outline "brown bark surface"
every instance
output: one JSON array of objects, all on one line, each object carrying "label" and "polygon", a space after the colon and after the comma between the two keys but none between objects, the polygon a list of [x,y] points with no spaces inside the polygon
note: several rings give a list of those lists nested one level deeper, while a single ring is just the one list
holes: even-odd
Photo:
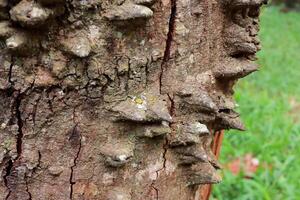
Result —
[{"label": "brown bark surface", "polygon": [[199,200],[201,185],[221,182],[217,170],[221,168],[211,149],[214,132],[224,129],[244,129],[238,114],[234,110],[236,104],[232,98],[234,82],[239,79],[258,69],[253,62],[260,43],[257,37],[259,8],[266,0],[20,0],[0,0],[0,168],[0,198],[7,200],[94,200]]}]

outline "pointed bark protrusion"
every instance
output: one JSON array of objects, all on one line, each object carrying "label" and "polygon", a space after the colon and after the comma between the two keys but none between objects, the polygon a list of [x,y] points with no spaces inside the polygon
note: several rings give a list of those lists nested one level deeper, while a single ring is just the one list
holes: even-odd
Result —
[{"label": "pointed bark protrusion", "polygon": [[216,80],[211,71],[210,70],[205,72],[189,76],[186,77],[184,82],[180,84],[178,88],[175,89],[176,93],[175,94],[179,97],[181,102],[180,102],[183,106],[196,111],[197,112],[203,112],[203,111],[211,113],[216,113],[218,109],[216,104],[211,96],[211,92],[210,92],[208,87],[204,87],[202,86],[214,85],[216,81]]},{"label": "pointed bark protrusion", "polygon": [[201,124],[200,122],[189,122],[191,123],[186,123],[186,124],[182,126],[182,131],[196,135],[202,136],[207,135],[210,133],[210,132],[205,124]]},{"label": "pointed bark protrusion", "polygon": [[267,4],[268,0],[226,0],[225,2],[231,6],[232,7],[243,7],[258,6],[258,7],[264,4]]},{"label": "pointed bark protrusion", "polygon": [[135,5],[136,4],[143,5],[150,5],[154,4],[156,0],[134,0]]},{"label": "pointed bark protrusion", "polygon": [[10,15],[12,20],[19,23],[23,26],[27,27],[31,27],[43,25],[49,18],[58,16],[59,15],[63,14],[64,10],[64,7],[55,7],[51,9],[46,8],[35,2],[30,0],[23,0],[15,6],[10,10]]},{"label": "pointed bark protrusion", "polygon": [[123,166],[131,160],[132,156],[133,155],[120,154],[122,155],[111,156],[107,156],[105,161],[108,166],[113,167],[121,167]]},{"label": "pointed bark protrusion", "polygon": [[162,124],[160,125],[154,125],[144,126],[140,127],[135,130],[137,136],[140,137],[153,138],[167,135],[167,134],[171,133],[171,129],[168,124],[167,122],[162,122]]},{"label": "pointed bark protrusion", "polygon": [[136,19],[145,19],[149,18],[153,16],[153,11],[149,8],[145,6],[131,3],[125,3],[120,6],[117,6],[107,11],[108,12],[104,15],[108,20],[115,21],[133,20]]},{"label": "pointed bark protrusion", "polygon": [[116,167],[116,168],[124,166],[126,163],[130,162],[132,157],[133,157],[133,148],[132,144],[128,143],[125,143],[121,141],[110,141],[102,147],[101,148],[101,154],[104,156],[105,160],[105,164],[110,167]]},{"label": "pointed bark protrusion", "polygon": [[182,97],[182,101],[187,105],[188,105],[193,108],[201,110],[215,112],[217,111],[217,107],[213,100],[205,90],[201,90],[200,89],[196,90],[191,90],[193,91],[184,90],[178,93],[178,95]]},{"label": "pointed bark protrusion", "polygon": [[174,149],[175,152],[179,154],[178,159],[179,157],[179,164],[184,165],[188,165],[195,164],[199,162],[203,162],[201,163],[208,162],[209,160],[209,159],[205,149],[201,146],[200,147],[196,146],[190,146],[188,147],[179,147]]},{"label": "pointed bark protrusion", "polygon": [[50,166],[48,169],[49,174],[56,177],[59,176],[60,176],[60,175],[64,170],[64,168],[60,166]]},{"label": "pointed bark protrusion", "polygon": [[12,26],[11,22],[7,21],[1,21],[0,24],[0,38],[7,38],[13,35],[16,31],[16,29],[12,27]]},{"label": "pointed bark protrusion", "polygon": [[237,79],[242,78],[248,75],[253,72],[257,71],[258,70],[258,66],[257,64],[253,62],[249,62],[249,60],[242,60],[239,62],[232,62],[224,63],[223,65],[219,66],[213,70],[214,76],[218,79]]},{"label": "pointed bark protrusion", "polygon": [[116,106],[112,108],[112,110],[115,114],[116,120],[134,121],[139,122],[155,122],[159,121],[160,122],[164,121],[171,122],[172,118],[169,112],[166,102],[162,99],[159,98],[159,97],[148,94],[140,94],[142,95],[132,97],[127,99],[127,100],[122,102]]},{"label": "pointed bark protrusion", "polygon": [[13,35],[7,39],[6,40],[6,45],[8,49],[15,50],[22,49],[26,45],[28,40],[27,39],[29,38],[27,38],[26,34],[22,33],[18,33]]},{"label": "pointed bark protrusion", "polygon": [[236,24],[232,24],[232,25],[228,27],[225,31],[226,44],[228,52],[228,53],[233,56],[246,54],[245,55],[251,54],[255,54],[258,50],[257,46],[253,41],[253,39],[249,34],[245,28],[240,26]]},{"label": "pointed bark protrusion", "polygon": [[239,114],[232,110],[229,110],[225,112],[221,112],[217,115],[217,119],[219,119],[220,127],[224,129],[234,129],[242,131],[244,131],[246,130],[244,125],[239,116]]},{"label": "pointed bark protrusion", "polygon": [[215,184],[221,182],[222,178],[221,177],[217,172],[215,168],[209,163],[200,163],[202,164],[192,165],[188,172],[188,185],[191,186],[205,184]]},{"label": "pointed bark protrusion", "polygon": [[170,147],[174,147],[187,146],[199,143],[200,141],[199,137],[196,135],[195,135],[188,133],[178,133],[174,136],[170,136],[169,141],[170,141],[169,144]]},{"label": "pointed bark protrusion", "polygon": [[208,162],[216,169],[220,169],[224,168],[222,166],[212,151],[211,148],[209,148],[206,153],[207,153],[208,157]]},{"label": "pointed bark protrusion", "polygon": [[174,147],[183,146],[187,146],[195,144],[200,142],[200,136],[206,135],[209,134],[209,130],[207,129],[206,125],[202,124],[198,122],[193,122],[195,123],[189,123],[182,125],[177,125],[177,131],[175,135],[174,134],[169,136],[169,146]]},{"label": "pointed bark protrusion", "polygon": [[77,57],[82,58],[89,56],[89,55],[91,52],[91,45],[89,40],[84,32],[78,32],[74,33],[71,33],[69,34],[64,38],[60,40],[60,44],[62,45],[62,50],[63,50],[68,53]]},{"label": "pointed bark protrusion", "polygon": [[218,105],[219,111],[220,112],[228,110],[233,110],[238,107],[238,105],[234,99],[232,97],[223,95],[219,99]]}]

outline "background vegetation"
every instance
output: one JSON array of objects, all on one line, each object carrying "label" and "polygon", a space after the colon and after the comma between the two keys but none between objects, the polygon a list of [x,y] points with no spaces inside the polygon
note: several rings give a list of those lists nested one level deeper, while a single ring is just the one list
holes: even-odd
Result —
[{"label": "background vegetation", "polygon": [[[236,89],[236,100],[241,106],[239,110],[247,128],[247,132],[242,132],[230,131],[226,133],[221,154],[221,161],[224,165],[223,176],[223,182],[214,187],[213,195],[212,199],[225,200],[258,200],[262,199],[269,200],[300,200],[300,88],[300,12],[291,12],[285,13],[281,12],[279,7],[275,7],[271,6],[264,9],[261,18],[261,29],[260,33],[263,49],[258,55],[261,69],[258,73],[253,74],[241,81]],[[238,175],[234,175],[228,165],[238,158],[242,159],[249,153],[259,160],[259,165],[250,178],[245,178],[246,170],[241,170]]]}]

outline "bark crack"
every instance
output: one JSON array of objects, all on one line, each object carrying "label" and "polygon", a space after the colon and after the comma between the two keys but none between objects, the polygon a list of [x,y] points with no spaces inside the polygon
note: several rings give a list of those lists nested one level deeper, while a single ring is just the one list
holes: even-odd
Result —
[{"label": "bark crack", "polygon": [[13,162],[11,158],[10,158],[5,169],[5,175],[3,177],[5,187],[8,189],[8,193],[5,199],[6,200],[9,198],[12,191],[11,190],[8,183],[8,178],[10,175],[11,171],[13,167]]},{"label": "bark crack", "polygon": [[[3,176],[4,184],[8,190],[8,193],[5,199],[6,200],[10,197],[13,191],[10,187],[9,178],[11,174],[14,167],[19,164],[20,159],[22,154],[23,138],[24,135],[22,130],[23,126],[22,113],[20,108],[22,103],[22,101],[27,92],[30,88],[28,88],[23,92],[19,91],[21,90],[16,90],[13,86],[8,89],[11,90],[11,91],[14,98],[13,106],[11,108],[12,115],[12,119],[16,119],[16,123],[18,127],[16,138],[16,147],[17,155],[15,159],[10,158],[5,169],[5,175]],[[11,73],[12,67],[14,64],[12,63],[10,69],[9,81],[12,85],[13,83],[14,82],[10,81],[11,77]],[[12,57],[12,61],[13,63],[13,59]],[[27,180],[24,181],[27,182]]]},{"label": "bark crack", "polygon": [[164,170],[166,167],[166,163],[167,159],[166,156],[168,149],[168,140],[166,136],[165,141],[165,143],[163,145],[163,154],[162,156],[163,160],[163,164],[161,168],[155,171],[156,175],[156,179],[152,181],[151,185],[149,186],[154,189],[156,193],[156,199],[158,200],[159,198],[158,199],[159,195],[159,189],[155,187],[155,183],[159,176],[159,172]]},{"label": "bark crack", "polygon": [[154,183],[153,184],[152,182],[151,187],[155,190],[156,200],[159,200],[159,191],[154,185]]},{"label": "bark crack", "polygon": [[41,151],[38,151],[38,162],[36,166],[32,169],[32,172],[33,174],[37,172],[36,171],[41,167],[41,162],[42,156]]},{"label": "bark crack", "polygon": [[32,200],[32,195],[29,190],[28,183],[28,178],[26,174],[25,180],[26,188],[26,192],[28,193],[29,199],[27,200]]},{"label": "bark crack", "polygon": [[162,168],[161,168],[156,171],[156,175],[158,179],[159,173],[159,172],[165,169],[166,165],[166,160],[167,162],[166,156],[168,149],[168,140],[166,136],[165,141],[165,143],[163,145],[163,153],[162,157],[163,159],[163,163]]},{"label": "bark crack", "polygon": [[162,81],[164,70],[165,67],[170,58],[171,50],[173,39],[175,29],[176,15],[177,7],[176,0],[171,0],[171,12],[169,20],[169,26],[167,36],[165,49],[163,58],[161,66],[161,71],[160,75],[159,80],[160,93],[162,93]]},{"label": "bark crack", "polygon": [[[70,186],[70,200],[74,199],[73,198],[73,187],[76,183],[76,181],[73,181],[74,173],[74,168],[76,167],[80,152],[81,152],[82,142],[82,138],[81,133],[79,139],[79,144],[77,152],[73,161],[73,164],[70,169],[71,169],[70,180],[69,178]],[[78,125],[77,123],[73,129],[73,133],[72,134],[77,134],[75,133],[74,132],[76,131]]]},{"label": "bark crack", "polygon": [[23,94],[19,93],[16,98],[15,103],[15,109],[17,121],[18,128],[17,141],[17,158],[15,159],[19,159],[22,153],[22,148],[23,138],[24,134],[22,130],[23,126],[23,120],[22,122],[21,112],[20,108],[22,100],[22,95]]},{"label": "bark crack", "polygon": [[12,85],[15,83],[11,80],[12,78],[12,71],[15,61],[14,57],[12,55],[11,57],[11,61],[9,71],[8,78],[8,82]]},{"label": "bark crack", "polygon": [[175,115],[175,108],[176,110],[175,105],[174,99],[169,95],[171,94],[167,94],[169,99],[171,103],[170,109],[170,113],[172,117]]}]

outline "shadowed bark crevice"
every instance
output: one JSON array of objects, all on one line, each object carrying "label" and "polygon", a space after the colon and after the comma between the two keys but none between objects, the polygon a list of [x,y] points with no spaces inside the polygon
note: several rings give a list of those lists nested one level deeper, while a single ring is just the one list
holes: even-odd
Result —
[{"label": "shadowed bark crevice", "polygon": [[12,86],[14,83],[12,80],[12,73],[13,67],[15,63],[15,61],[14,56],[11,56],[11,61],[9,69],[8,80],[8,81]]},{"label": "shadowed bark crevice", "polygon": [[[7,188],[9,191],[5,199],[9,199],[13,193],[17,192],[19,191],[13,191],[16,189],[11,189],[11,184],[9,180],[10,177],[13,176],[12,174],[16,167],[20,166],[21,164],[23,141],[24,134],[22,129],[23,129],[22,109],[21,108],[23,99],[25,98],[27,93],[31,88],[27,88],[24,92],[21,92],[13,87],[11,87],[6,90],[13,92],[12,93],[13,98],[14,96],[14,101],[12,107],[12,119],[14,119],[17,126],[16,143],[16,147],[15,145],[17,155],[14,159],[10,158],[8,162],[7,166],[5,169],[6,172],[3,178],[4,179],[4,183]],[[27,176],[25,176],[25,185],[27,189],[26,188],[26,192],[28,188],[27,183]],[[28,194],[31,198],[31,195],[29,191]]]},{"label": "shadowed bark crevice", "polygon": [[13,166],[13,162],[12,158],[9,158],[9,159],[6,165],[5,171],[5,175],[3,177],[5,187],[8,189],[8,193],[5,199],[6,200],[10,197],[11,192],[12,192],[8,184],[8,177],[10,176]]},{"label": "shadowed bark crevice", "polygon": [[170,94],[167,94],[171,104],[170,107],[170,113],[172,117],[175,115],[175,111],[176,107],[175,106],[175,102],[173,98],[173,96],[172,98]]},{"label": "shadowed bark crevice", "polygon": [[151,184],[151,186],[155,191],[155,196],[156,200],[159,200],[159,192],[158,188],[155,187],[154,184],[155,183]]},{"label": "shadowed bark crevice", "polygon": [[22,128],[23,128],[22,113],[20,112],[22,112],[20,108],[22,102],[23,94],[21,93],[19,93],[16,98],[15,101],[15,109],[17,121],[18,128],[17,143],[17,159],[19,159],[20,158],[22,154],[23,136],[24,136]]},{"label": "shadowed bark crevice", "polygon": [[[74,176],[74,168],[76,167],[81,150],[82,144],[82,137],[80,133],[79,133],[77,129],[78,124],[76,124],[75,127],[74,127],[69,140],[72,140],[72,136],[79,135],[78,149],[75,156],[73,160],[73,164],[70,168],[71,172],[69,182],[70,180],[70,200],[74,199],[73,198],[73,193],[74,189],[73,188],[76,183],[77,182],[73,180]],[[71,142],[72,144],[72,141]]]},{"label": "shadowed bark crevice", "polygon": [[159,172],[164,170],[165,169],[167,160],[166,156],[168,151],[168,142],[169,144],[167,137],[165,139],[165,143],[163,145],[163,150],[162,157],[163,161],[162,163],[162,167],[156,171],[156,175],[158,179],[159,176]]},{"label": "shadowed bark crevice", "polygon": [[161,92],[162,85],[162,81],[164,70],[165,66],[166,68],[167,63],[170,58],[171,50],[173,39],[176,23],[176,15],[177,7],[176,0],[171,0],[171,12],[169,20],[169,26],[167,36],[165,49],[163,58],[161,66],[161,70],[159,80],[160,86],[159,84],[160,94]]},{"label": "shadowed bark crevice", "polygon": [[29,199],[27,200],[33,200],[31,192],[29,191],[28,182],[28,177],[26,173],[25,175],[25,179],[26,189],[27,194],[28,192]]},{"label": "shadowed bark crevice", "polygon": [[35,174],[37,170],[39,170],[41,167],[41,162],[42,156],[41,151],[38,151],[38,160],[37,164],[32,170],[32,174]]}]

